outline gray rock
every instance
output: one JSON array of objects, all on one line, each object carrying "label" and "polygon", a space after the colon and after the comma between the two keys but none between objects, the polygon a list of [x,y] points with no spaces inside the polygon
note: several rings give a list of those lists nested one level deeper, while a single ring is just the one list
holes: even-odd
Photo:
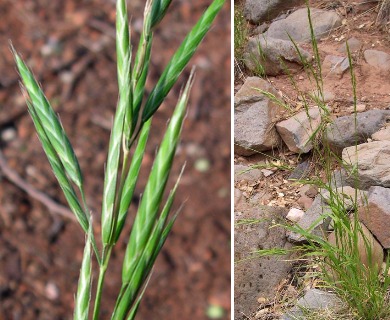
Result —
[{"label": "gray rock", "polygon": [[321,123],[321,116],[318,106],[313,108],[309,108],[307,112],[306,111],[302,111],[290,118],[276,124],[276,128],[281,137],[286,144],[290,151],[298,153],[306,153],[310,151],[313,147],[312,140],[312,136],[317,130]]},{"label": "gray rock", "polygon": [[[281,223],[284,219],[287,210],[283,208],[277,208],[265,206],[258,207],[249,207],[239,215],[236,212],[235,217],[234,240],[235,238],[234,255],[235,264],[234,281],[235,319],[248,319],[242,315],[248,316],[255,312],[258,304],[257,300],[260,296],[271,300],[274,296],[276,288],[281,281],[286,278],[292,266],[291,262],[287,261],[290,255],[278,256],[271,256],[259,257],[252,253],[261,249],[269,249],[273,248],[290,249],[291,245],[286,240],[284,228],[275,226],[270,229],[273,223]],[[239,222],[258,220],[258,223],[239,223]]]},{"label": "gray rock", "polygon": [[376,132],[372,135],[372,139],[376,141],[390,141],[390,126],[388,126]]},{"label": "gray rock", "polygon": [[[349,186],[345,186],[332,190],[332,197],[329,191],[325,191],[322,193],[324,200],[326,204],[331,204],[331,201],[339,206],[343,205],[344,210],[348,211],[353,209],[356,207],[365,205],[367,202],[367,191],[359,190],[356,191],[356,189]],[[354,195],[357,194],[357,197]]]},{"label": "gray rock", "polygon": [[[307,9],[303,8],[304,9],[299,9],[294,12],[285,19],[279,20],[272,23],[266,33],[267,37],[276,38],[286,40],[290,40],[290,36],[296,42],[310,42],[311,38]],[[331,30],[341,25],[341,19],[338,14],[332,11],[310,8],[315,38],[318,40],[329,34]]]},{"label": "gray rock", "polygon": [[324,60],[323,63],[322,69],[324,73],[325,76],[333,75],[337,77],[341,78],[345,72],[349,69],[349,62],[348,58],[344,57],[337,56],[331,55],[327,55]]},{"label": "gray rock", "polygon": [[333,188],[337,188],[345,186],[348,186],[348,182],[346,180],[348,175],[345,169],[343,168],[339,169],[337,169],[332,172],[329,179],[328,184]]},{"label": "gray rock", "polygon": [[304,0],[291,0],[287,1],[283,0],[246,0],[244,8],[244,14],[247,20],[255,24],[261,23],[265,21],[269,21],[277,17],[282,11],[287,10],[300,5],[304,4]]},{"label": "gray rock", "polygon": [[305,314],[305,310],[314,310],[318,311],[322,309],[332,309],[336,312],[342,308],[343,304],[340,298],[336,294],[317,289],[313,288],[315,289],[310,289],[306,292],[305,296],[299,299],[296,306],[292,308],[289,312],[281,317],[281,320],[289,320],[306,319]]},{"label": "gray rock", "polygon": [[383,71],[389,71],[390,69],[390,55],[385,52],[376,50],[365,50],[364,53],[364,57],[367,63],[370,65]]},{"label": "gray rock", "polygon": [[324,143],[329,145],[332,150],[341,155],[342,150],[347,147],[364,142],[374,133],[382,127],[390,117],[390,110],[370,110],[368,111],[357,114],[357,125],[355,129],[355,114],[337,118],[333,123],[328,125],[324,134]]},{"label": "gray rock", "polygon": [[372,186],[377,186],[390,187],[390,141],[375,141],[358,145],[356,151],[354,145],[353,147],[345,148],[342,153],[343,162],[351,167],[356,169],[356,171],[349,174],[346,180],[349,185],[359,189],[366,190]]},{"label": "gray rock", "polygon": [[260,170],[260,169],[253,168],[243,165],[234,165],[234,178],[235,182],[238,181],[242,181],[244,180],[248,182],[251,182],[259,180],[263,176],[261,171]]},{"label": "gray rock", "polygon": [[[292,71],[301,69],[302,65],[301,57],[300,57],[296,48],[291,41],[276,39],[269,37],[266,38],[262,35],[261,35],[250,38],[244,52],[244,62],[247,68],[254,72],[273,76],[286,73],[288,70]],[[311,61],[311,55],[306,51],[299,47],[300,54],[308,61]]]},{"label": "gray rock", "polygon": [[300,180],[306,178],[310,172],[310,162],[309,160],[305,160],[297,165],[297,166],[290,175],[289,174],[288,180]]},{"label": "gray rock", "polygon": [[368,205],[359,208],[359,218],[375,236],[385,249],[390,249],[390,189],[377,186],[370,188],[368,192]]},{"label": "gray rock", "polygon": [[338,49],[338,52],[342,54],[347,54],[347,42],[351,53],[355,52],[361,49],[362,48],[362,44],[361,41],[354,37],[352,37],[342,44],[341,45]]},{"label": "gray rock", "polygon": [[[327,217],[322,220],[319,219],[324,215],[331,213],[331,208],[323,201],[322,197],[319,193],[316,197],[312,205],[302,218],[297,224],[297,225],[303,229],[308,230],[310,229],[310,233],[320,237],[324,237],[327,229],[331,219]],[[290,231],[287,232],[287,237],[289,241],[294,243],[305,242],[307,239],[301,234]]]},{"label": "gray rock", "polygon": [[280,142],[280,138],[275,128],[274,124],[280,116],[285,110],[256,89],[260,89],[271,93],[278,97],[276,90],[267,82],[261,78],[253,77],[249,77],[239,91],[235,94],[235,106],[234,129],[235,135],[234,139],[235,147],[235,151],[238,155],[249,156],[264,151],[269,150],[277,146]]}]

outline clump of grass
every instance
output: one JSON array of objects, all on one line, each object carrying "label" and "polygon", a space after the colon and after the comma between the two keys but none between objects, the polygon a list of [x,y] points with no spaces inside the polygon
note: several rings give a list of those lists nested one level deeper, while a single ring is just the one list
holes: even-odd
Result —
[{"label": "clump of grass", "polygon": [[243,9],[241,4],[235,4],[234,7],[234,55],[235,59],[241,63],[243,60],[244,49],[247,42],[249,34],[248,25],[243,13]]},{"label": "clump of grass", "polygon": [[[42,145],[55,175],[71,209],[86,235],[86,241],[75,304],[74,319],[99,319],[105,275],[108,268],[112,251],[119,240],[125,223],[139,174],[150,130],[152,118],[197,49],[225,2],[224,0],[214,0],[175,52],[147,99],[143,101],[151,57],[151,51],[154,31],[168,10],[171,0],[147,0],[145,4],[143,29],[134,59],[126,0],[118,0],[116,6],[116,43],[119,96],[109,143],[107,161],[105,169],[103,200],[101,218],[101,248],[97,245],[93,229],[92,216],[87,204],[82,173],[75,153],[61,123],[32,73],[16,51],[12,48],[15,57],[16,65],[22,80],[22,90],[25,96],[30,114]],[[130,233],[122,268],[122,284],[110,319],[134,319],[155,261],[175,221],[177,213],[170,218],[170,213],[180,177],[164,202],[164,194],[181,132],[194,75],[193,70],[181,93],[154,160]],[[92,292],[92,266],[94,256],[99,268],[96,292]]]},{"label": "clump of grass", "polygon": [[[358,186],[358,178],[356,170],[347,166],[338,155],[334,154],[330,148],[321,138],[322,134],[330,120],[330,112],[324,100],[322,71],[318,46],[314,34],[309,7],[307,2],[312,47],[314,54],[314,60],[311,64],[301,55],[297,46],[295,46],[305,70],[306,74],[315,88],[314,93],[309,96],[300,90],[290,73],[288,73],[296,91],[300,97],[304,107],[307,113],[311,104],[317,105],[321,111],[322,122],[319,128],[312,135],[309,140],[313,142],[312,158],[321,165],[320,171],[325,174],[325,183],[318,173],[317,177],[307,181],[298,182],[317,185],[320,189],[329,193],[328,203],[330,211],[325,213],[306,230],[296,225],[283,225],[288,230],[299,234],[306,239],[306,243],[300,247],[302,251],[301,257],[309,261],[312,256],[320,259],[320,270],[311,276],[321,278],[327,288],[337,293],[349,306],[349,318],[354,319],[388,319],[390,315],[390,302],[388,292],[390,288],[390,277],[389,272],[390,260],[386,256],[384,269],[373,260],[374,252],[373,243],[367,238],[362,227],[359,222],[358,209],[358,193],[357,189],[353,198],[354,207],[351,214],[347,207],[345,198],[334,191],[335,185],[333,171],[334,167],[338,166],[347,170],[349,174],[354,176]],[[322,220],[333,220],[333,230],[336,244],[332,244],[327,239],[327,234],[325,230],[322,235],[314,234],[310,232]],[[357,125],[356,110],[357,99],[356,90],[356,81],[353,69],[351,56],[347,43],[347,48],[355,110],[355,129]],[[287,251],[263,252],[267,254],[286,254]],[[284,107],[285,103],[275,98],[273,101]],[[364,263],[361,258],[364,254],[369,261]],[[273,99],[272,95],[265,93],[271,99]],[[263,255],[262,251],[257,253]],[[293,39],[289,39],[295,44]]]}]

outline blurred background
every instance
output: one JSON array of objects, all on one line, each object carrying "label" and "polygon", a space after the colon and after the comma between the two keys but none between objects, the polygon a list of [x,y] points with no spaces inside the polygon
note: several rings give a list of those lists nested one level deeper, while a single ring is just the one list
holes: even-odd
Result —
[{"label": "blurred background", "polygon": [[[54,108],[59,114],[79,159],[85,178],[88,205],[93,212],[96,227],[100,221],[101,198],[103,187],[103,173],[111,123],[117,100],[115,45],[115,0],[0,0],[0,261],[0,319],[72,319],[74,299],[84,244],[84,235],[78,224],[58,213],[55,206],[48,206],[32,197],[37,190],[43,192],[56,204],[66,204],[37,138],[18,84],[18,77],[9,47],[9,39],[37,76]],[[171,176],[171,187],[185,160],[187,164],[177,197],[176,208],[187,201],[157,262],[138,315],[138,319],[211,319],[214,306],[225,314],[214,319],[230,319],[230,31],[230,3],[228,1],[189,66],[197,65],[196,81],[192,89],[189,113],[184,127],[182,140]],[[174,51],[211,1],[173,0],[169,13],[155,32],[148,90],[152,88]],[[157,146],[161,138],[181,88],[190,73],[188,67],[155,117],[144,169],[130,213],[132,218]],[[101,319],[108,319],[120,286],[121,263],[130,228],[128,223],[114,252],[106,278]],[[131,0],[127,3],[131,17],[133,43],[137,43],[141,31],[144,1]]]}]

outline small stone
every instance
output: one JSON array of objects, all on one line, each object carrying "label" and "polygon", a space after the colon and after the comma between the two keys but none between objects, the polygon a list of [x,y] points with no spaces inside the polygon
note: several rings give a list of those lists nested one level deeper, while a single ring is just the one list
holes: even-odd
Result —
[{"label": "small stone", "polygon": [[314,201],[313,199],[305,195],[302,195],[297,201],[297,202],[300,206],[306,210],[308,210],[312,205]]},{"label": "small stone", "polygon": [[45,287],[45,294],[48,299],[52,301],[55,301],[59,299],[59,289],[56,284],[52,282],[48,282]]},{"label": "small stone", "polygon": [[[366,111],[366,105],[364,104],[357,104],[356,107],[356,112],[362,112]],[[355,106],[353,105],[351,106],[347,109],[349,113],[354,113],[355,111]]]},{"label": "small stone", "polygon": [[348,45],[350,52],[354,52],[360,50],[362,46],[362,45],[361,41],[354,37],[352,37],[345,42],[339,47],[338,52],[343,54],[347,54],[347,45],[346,45],[348,42]]},{"label": "small stone", "polygon": [[372,139],[376,141],[390,141],[390,126],[388,126],[376,132],[372,135]]},{"label": "small stone", "polygon": [[323,73],[331,75],[335,75],[341,78],[344,73],[349,69],[349,62],[348,58],[344,57],[337,56],[331,55],[327,55],[324,60],[322,68],[323,68]]},{"label": "small stone", "polygon": [[209,170],[211,166],[210,161],[206,158],[201,158],[197,160],[196,161],[194,166],[196,170],[203,173],[209,171]]},{"label": "small stone", "polygon": [[305,212],[302,210],[295,208],[291,208],[286,217],[286,219],[287,219],[293,222],[297,222],[304,216]]},{"label": "small stone", "polygon": [[274,174],[274,171],[266,169],[262,169],[261,171],[264,176],[267,177],[268,177]]},{"label": "small stone", "polygon": [[[367,191],[357,190],[349,186],[343,186],[333,190],[332,199],[329,191],[323,192],[323,197],[326,203],[330,205],[332,201],[340,205],[343,204],[343,208],[348,211],[348,210],[352,210],[356,206],[362,206],[367,204]],[[356,193],[357,197],[355,198]],[[356,204],[355,202],[356,199]]]},{"label": "small stone", "polygon": [[250,182],[257,181],[262,178],[262,173],[259,169],[250,167],[251,166],[239,165],[234,165],[234,178],[235,182],[240,181],[246,181]]},{"label": "small stone", "polygon": [[17,131],[12,127],[7,127],[9,128],[5,128],[2,132],[1,130],[1,139],[5,142],[9,142],[13,140],[17,137]]}]

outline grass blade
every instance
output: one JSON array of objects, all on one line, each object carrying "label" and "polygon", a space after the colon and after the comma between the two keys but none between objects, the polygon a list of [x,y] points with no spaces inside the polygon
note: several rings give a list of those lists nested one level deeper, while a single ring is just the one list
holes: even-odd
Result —
[{"label": "grass blade", "polygon": [[177,80],[179,76],[193,55],[209,29],[216,16],[221,9],[225,2],[225,0],[214,0],[184,40],[171,59],[150,95],[146,103],[142,116],[142,124],[145,122],[154,114]]}]

